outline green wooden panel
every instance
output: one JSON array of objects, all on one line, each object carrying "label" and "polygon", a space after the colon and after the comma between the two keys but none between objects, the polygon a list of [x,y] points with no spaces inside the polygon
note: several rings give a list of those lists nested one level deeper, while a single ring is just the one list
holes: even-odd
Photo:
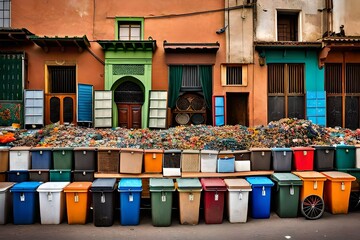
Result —
[{"label": "green wooden panel", "polygon": [[22,54],[0,54],[0,100],[22,100],[22,93],[23,89],[22,82],[23,84],[22,77]]}]

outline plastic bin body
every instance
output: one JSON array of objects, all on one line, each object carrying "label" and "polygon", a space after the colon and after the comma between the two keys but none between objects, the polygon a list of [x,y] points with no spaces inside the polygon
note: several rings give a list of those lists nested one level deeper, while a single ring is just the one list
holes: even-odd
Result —
[{"label": "plastic bin body", "polygon": [[31,147],[14,147],[10,149],[9,156],[9,170],[28,170],[31,168],[31,164],[30,151]]},{"label": "plastic bin body", "polygon": [[184,172],[200,172],[200,151],[198,150],[183,150],[181,154],[181,171]]},{"label": "plastic bin body", "polygon": [[11,171],[8,171],[7,174],[8,182],[24,182],[29,181],[29,171],[27,170],[15,170]]},{"label": "plastic bin body", "polygon": [[331,146],[313,146],[315,150],[314,155],[314,170],[317,171],[330,171],[334,169],[335,149],[335,147]]},{"label": "plastic bin body", "polygon": [[52,156],[52,148],[35,147],[30,150],[31,154],[31,169],[51,169],[53,168],[52,163],[53,163]]},{"label": "plastic bin body", "polygon": [[235,157],[235,170],[236,172],[247,171],[251,171],[251,160],[250,162],[251,152],[248,150],[237,150],[232,152]]},{"label": "plastic bin body", "polygon": [[6,182],[7,180],[7,173],[5,172],[0,172],[0,182]]},{"label": "plastic bin body", "polygon": [[53,168],[56,169],[73,169],[73,148],[63,147],[56,147],[58,148],[53,148]]},{"label": "plastic bin body", "polygon": [[163,155],[164,151],[163,150],[151,149],[146,149],[148,150],[144,150],[144,171],[147,173],[161,173],[162,171],[163,165],[162,167],[163,161]]},{"label": "plastic bin body", "polygon": [[68,224],[85,224],[89,213],[90,203],[91,199],[89,190],[93,182],[73,182],[66,186],[64,190],[66,196],[67,218]]},{"label": "plastic bin body", "polygon": [[1,182],[0,185],[0,224],[5,224],[8,222],[12,208],[12,196],[10,190],[10,188],[15,184],[12,182]]},{"label": "plastic bin body", "polygon": [[180,178],[176,179],[177,189],[179,193],[179,206],[180,224],[186,224],[195,225],[199,223],[199,218],[200,204],[202,187],[200,181],[195,178]]},{"label": "plastic bin body", "polygon": [[9,151],[10,147],[0,147],[0,172],[5,172],[9,170]]},{"label": "plastic bin body", "polygon": [[114,211],[115,207],[114,198],[114,193],[116,186],[116,179],[112,178],[102,178],[100,179],[96,179],[92,184],[90,191],[92,192],[93,208],[93,217],[94,225],[98,227],[104,226],[112,226],[114,221]]},{"label": "plastic bin body", "polygon": [[322,198],[323,198],[324,183],[326,180],[326,176],[318,172],[314,171],[306,171],[302,172],[301,171],[297,172],[291,172],[300,178],[303,182],[303,184],[300,190],[300,201],[303,201],[307,196],[312,195],[316,195]]},{"label": "plastic bin body", "polygon": [[260,176],[258,177],[246,177],[246,180],[250,183],[252,188],[252,192],[250,192],[251,214],[252,218],[257,219],[269,218],[270,216],[271,193],[271,188],[272,188],[274,184],[269,178]]},{"label": "plastic bin body", "polygon": [[224,180],[217,178],[202,178],[201,181],[202,187],[204,191],[204,197],[203,201],[204,205],[204,218],[206,224],[218,224],[222,223],[223,219],[224,205],[224,199],[225,195],[226,187]]},{"label": "plastic bin body", "polygon": [[96,148],[90,147],[77,147],[73,149],[74,159],[74,170],[91,170],[95,171],[96,169],[96,158],[97,154],[96,152]]},{"label": "plastic bin body", "polygon": [[230,172],[234,172],[235,170],[235,156],[234,156],[232,151],[220,151],[218,155],[217,166],[217,172],[222,173]]},{"label": "plastic bin body", "polygon": [[269,148],[250,148],[251,154],[251,170],[254,171],[260,171],[264,170],[267,171],[271,169],[271,149]]},{"label": "plastic bin body", "polygon": [[181,176],[181,150],[175,149],[171,149],[169,150],[164,150],[163,165],[163,176]]},{"label": "plastic bin body", "polygon": [[216,150],[201,150],[200,153],[200,158],[201,172],[216,172],[217,167],[218,151]]},{"label": "plastic bin body", "polygon": [[290,149],[294,150],[293,151],[293,155],[294,169],[297,171],[302,171],[304,170],[311,171],[313,170],[314,158],[314,148],[310,147],[294,147]]},{"label": "plastic bin body", "polygon": [[102,148],[98,148],[97,155],[97,164],[98,172],[105,173],[119,173],[120,159],[120,148],[112,148],[100,147]]},{"label": "plastic bin body", "polygon": [[74,170],[73,173],[73,181],[76,182],[83,182],[81,181],[89,182],[93,182],[94,180],[94,170]]},{"label": "plastic bin body", "polygon": [[271,148],[272,156],[272,167],[275,172],[290,172],[292,169],[292,152],[291,148]]},{"label": "plastic bin body", "polygon": [[22,183],[15,184],[10,190],[13,196],[13,223],[17,225],[19,224],[23,225],[28,224],[32,224],[36,222],[38,218],[39,212],[39,196],[36,190],[42,183],[40,182],[20,182]]},{"label": "plastic bin body", "polygon": [[120,221],[121,225],[138,225],[140,220],[140,203],[142,187],[142,183],[141,179],[135,178],[121,178],[118,185],[118,190],[120,193]]},{"label": "plastic bin body", "polygon": [[299,204],[300,188],[302,185],[302,180],[297,176],[291,173],[274,173],[269,178],[275,182],[274,192],[273,200],[275,200],[274,207],[275,205],[275,210],[278,216],[282,218],[293,218],[297,217],[298,213]]},{"label": "plastic bin body", "polygon": [[139,174],[142,172],[143,152],[143,149],[129,148],[121,148],[120,151],[120,173],[124,173]]},{"label": "plastic bin body", "polygon": [[343,145],[338,145],[336,146],[335,155],[335,163],[334,165],[335,169],[341,169],[354,168],[356,164],[356,157],[355,152],[356,154],[356,148],[355,146]]},{"label": "plastic bin body", "polygon": [[150,178],[149,183],[150,190],[151,196],[151,202],[152,224],[155,226],[162,227],[170,226],[172,222],[172,207],[173,191],[175,190],[174,183],[172,179],[160,179]]},{"label": "plastic bin body", "polygon": [[71,182],[71,170],[69,169],[51,169],[50,172],[50,181],[53,182]]},{"label": "plastic bin body", "polygon": [[224,179],[227,189],[227,206],[229,222],[232,223],[242,223],[247,222],[248,209],[249,199],[249,193],[252,189],[250,184],[244,179],[237,178],[239,179]]},{"label": "plastic bin body", "polygon": [[50,174],[49,170],[41,169],[33,169],[29,170],[29,181],[35,181],[44,182],[48,182],[50,178]]},{"label": "plastic bin body", "polygon": [[40,218],[41,224],[60,224],[62,221],[65,214],[65,194],[63,190],[70,182],[49,182],[41,184],[36,190],[39,194],[40,212]]},{"label": "plastic bin body", "polygon": [[355,177],[347,173],[335,171],[329,171],[327,172],[321,172],[326,176],[327,180],[324,187],[324,200],[326,208],[333,214],[348,214],[349,201],[351,189],[351,182],[356,180]]}]

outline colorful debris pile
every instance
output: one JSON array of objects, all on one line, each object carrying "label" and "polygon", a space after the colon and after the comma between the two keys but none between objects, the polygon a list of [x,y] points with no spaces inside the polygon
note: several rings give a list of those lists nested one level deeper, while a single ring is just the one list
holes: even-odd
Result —
[{"label": "colorful debris pile", "polygon": [[[216,127],[205,125],[180,126],[162,130],[111,128],[89,128],[71,125],[61,125],[53,124],[37,130],[19,130],[14,133],[12,141],[4,141],[8,144],[15,146],[35,146],[58,147],[81,147],[85,146],[96,147],[126,147],[150,149],[200,149],[233,150],[249,149],[251,147],[285,147],[319,145],[330,145],[341,144],[354,145],[360,143],[360,129],[354,131],[343,128],[334,128],[322,127],[302,119],[292,119],[286,118],[278,121],[271,122],[266,126],[259,126],[251,128],[239,125]],[[7,136],[2,137],[8,140]]]}]

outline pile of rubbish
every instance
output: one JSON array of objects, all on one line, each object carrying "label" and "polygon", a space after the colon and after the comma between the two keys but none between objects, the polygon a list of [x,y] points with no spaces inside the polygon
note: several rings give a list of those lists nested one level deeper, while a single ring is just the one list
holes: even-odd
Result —
[{"label": "pile of rubbish", "polygon": [[354,130],[343,128],[334,128],[324,127],[314,124],[308,120],[284,118],[278,121],[271,122],[266,126],[247,127],[240,125],[217,126],[203,125],[178,126],[163,130],[141,129],[109,128],[91,128],[72,125],[65,125],[53,124],[45,126],[44,128],[31,130],[21,129],[17,130],[10,134],[4,130],[0,134],[0,144],[12,146],[29,146],[33,147],[37,146],[48,147],[104,147],[158,149],[203,149],[226,150],[241,150],[248,149],[252,147],[287,147],[321,145],[337,145],[341,144],[354,145],[360,143],[360,129]]}]

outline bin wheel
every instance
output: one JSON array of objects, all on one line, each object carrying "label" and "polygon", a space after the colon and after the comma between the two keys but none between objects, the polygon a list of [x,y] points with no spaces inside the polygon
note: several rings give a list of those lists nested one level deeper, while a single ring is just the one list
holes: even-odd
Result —
[{"label": "bin wheel", "polygon": [[309,195],[302,201],[301,206],[301,211],[304,216],[308,219],[312,220],[319,219],[323,214],[325,209],[325,205],[323,200],[320,196],[316,195]]},{"label": "bin wheel", "polygon": [[349,204],[349,211],[354,211],[359,209],[360,207],[360,193],[358,192],[352,192],[350,193]]}]

